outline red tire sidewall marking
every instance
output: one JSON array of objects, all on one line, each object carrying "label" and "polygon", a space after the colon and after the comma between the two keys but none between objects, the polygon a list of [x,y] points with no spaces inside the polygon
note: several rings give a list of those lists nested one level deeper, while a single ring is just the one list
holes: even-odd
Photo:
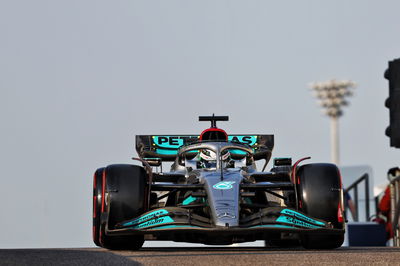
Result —
[{"label": "red tire sidewall marking", "polygon": [[93,188],[94,195],[93,196],[93,218],[96,218],[97,204],[97,180],[96,182],[97,176],[97,170],[94,175]]},{"label": "red tire sidewall marking", "polygon": [[[96,183],[97,176],[96,178],[97,170],[94,175],[93,186],[93,218],[93,222],[95,222],[96,217],[97,207],[97,181]],[[97,240],[96,231],[96,227],[95,223],[93,224],[92,229],[92,237],[95,242]]]},{"label": "red tire sidewall marking", "polygon": [[[102,174],[102,190],[101,207],[101,213],[104,213],[105,209],[105,196],[106,178],[106,168],[104,168]],[[99,242],[100,242],[102,246],[104,246],[103,233],[102,226],[100,223],[99,234]]]},{"label": "red tire sidewall marking", "polygon": [[101,212],[103,213],[105,209],[105,189],[106,183],[105,185],[106,181],[106,172],[104,168],[102,175],[102,191],[101,208]]}]

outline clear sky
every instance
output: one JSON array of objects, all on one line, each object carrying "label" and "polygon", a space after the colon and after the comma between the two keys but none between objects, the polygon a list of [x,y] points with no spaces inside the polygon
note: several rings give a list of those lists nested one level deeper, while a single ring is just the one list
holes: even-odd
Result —
[{"label": "clear sky", "polygon": [[179,134],[198,133],[209,124],[196,122],[199,115],[229,115],[231,121],[219,124],[230,133],[275,133],[275,157],[291,156],[295,159],[310,155],[315,163],[330,161],[329,119],[322,115],[308,87],[310,81],[323,81],[333,78],[354,80],[358,85],[355,95],[340,122],[341,152],[341,165],[371,165],[375,175],[375,184],[384,183],[387,169],[398,164],[399,151],[389,147],[389,140],[384,134],[390,116],[383,103],[388,94],[388,86],[383,74],[389,60],[400,57],[400,1],[318,1],[227,1],[211,0],[193,1],[181,0],[139,1],[69,0],[61,1],[0,0],[0,159],[1,165],[0,192],[0,247],[58,247],[91,246],[92,174],[96,168],[113,163],[129,163],[134,154],[134,134]]}]

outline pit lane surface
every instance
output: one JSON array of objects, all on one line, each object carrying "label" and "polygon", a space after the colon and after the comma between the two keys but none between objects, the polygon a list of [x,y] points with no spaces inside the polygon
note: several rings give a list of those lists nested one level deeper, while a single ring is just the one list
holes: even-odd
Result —
[{"label": "pit lane surface", "polygon": [[384,247],[344,247],[334,250],[281,249],[254,247],[192,248],[177,248],[144,248],[139,251],[111,251],[98,248],[76,249],[7,249],[0,250],[0,265],[192,265],[288,265],[400,265],[400,248]]}]

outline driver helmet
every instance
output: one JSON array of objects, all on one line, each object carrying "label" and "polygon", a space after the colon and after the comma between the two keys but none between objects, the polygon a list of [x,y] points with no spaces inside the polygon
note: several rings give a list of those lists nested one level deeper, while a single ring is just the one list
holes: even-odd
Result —
[{"label": "driver helmet", "polygon": [[[202,149],[200,152],[200,160],[202,163],[202,167],[205,168],[216,168],[217,156],[215,152],[211,150],[207,149]],[[228,150],[227,150],[223,152],[221,159],[222,159],[223,167],[226,167],[226,165],[230,160],[230,154]]]},{"label": "driver helmet", "polygon": [[214,151],[207,149],[202,149],[200,152],[200,160],[202,163],[202,168],[216,168],[216,154]]},{"label": "driver helmet", "polygon": [[222,158],[222,162],[229,162],[231,160],[231,156],[229,150],[224,150],[222,153],[221,160]]}]

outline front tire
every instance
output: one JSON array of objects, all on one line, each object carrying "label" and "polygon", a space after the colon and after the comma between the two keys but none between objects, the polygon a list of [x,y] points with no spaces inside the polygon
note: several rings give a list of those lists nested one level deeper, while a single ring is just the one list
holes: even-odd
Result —
[{"label": "front tire", "polygon": [[[339,214],[343,217],[342,200],[343,197],[342,192],[341,179],[339,169],[333,164],[316,163],[318,164],[309,164],[298,167],[297,176],[299,182],[297,190],[301,208],[303,212],[313,217],[321,219],[331,223],[335,229],[344,229],[344,222],[340,219]],[[343,243],[344,239],[344,232],[342,233],[321,235],[309,234],[304,234],[301,238],[302,246],[308,249],[331,249],[340,247]]]},{"label": "front tire", "polygon": [[140,235],[112,236],[106,234],[106,225],[108,229],[114,229],[116,224],[125,220],[137,217],[144,212],[146,178],[146,174],[144,168],[139,166],[133,165],[117,164],[119,165],[109,165],[104,169],[103,176],[102,206],[102,216],[107,217],[107,221],[101,221],[99,236],[100,245],[105,248],[117,250],[136,250],[141,248],[144,242],[144,238]]},{"label": "front tire", "polygon": [[102,178],[103,172],[105,168],[98,168],[94,174],[93,183],[93,215],[92,213],[93,219],[93,228],[92,226],[93,234],[92,232],[93,241],[95,245],[101,247],[100,238],[100,224],[101,226],[100,219],[101,214],[102,194],[102,183],[103,185]]}]

